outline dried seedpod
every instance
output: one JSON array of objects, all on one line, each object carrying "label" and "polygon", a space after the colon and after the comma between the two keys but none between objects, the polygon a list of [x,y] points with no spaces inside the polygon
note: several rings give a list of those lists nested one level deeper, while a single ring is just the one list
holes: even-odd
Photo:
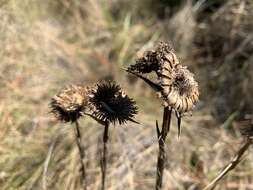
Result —
[{"label": "dried seedpod", "polygon": [[156,56],[157,56],[156,51],[148,51],[146,52],[145,52],[143,56],[142,56],[138,59],[137,59],[135,64],[129,66],[128,71],[129,71],[141,74],[145,74],[150,73],[154,71],[157,72],[159,69],[159,64],[158,60]]},{"label": "dried seedpod", "polygon": [[176,111],[181,114],[188,111],[192,110],[192,109],[197,102],[199,98],[198,82],[197,84],[196,80],[195,82],[194,75],[187,69],[188,68],[178,64],[167,72],[167,75],[163,75],[159,77],[160,83],[163,88],[162,92],[160,92],[161,96],[164,100],[164,104],[165,106],[169,106]]},{"label": "dried seedpod", "polygon": [[53,97],[50,103],[51,112],[55,115],[58,120],[66,122],[74,122],[80,117],[81,117],[88,104],[87,90],[85,87],[74,85],[70,85],[62,90],[56,95]]},{"label": "dried seedpod", "polygon": [[127,70],[131,72],[134,72],[140,74],[147,74],[153,72],[154,72],[159,76],[164,74],[164,68],[168,68],[168,66],[171,68],[179,64],[179,61],[174,53],[174,51],[172,47],[166,43],[162,42],[158,43],[158,44],[154,50],[149,50],[145,52],[144,52],[143,56],[141,56],[137,59],[135,64],[129,66]]},{"label": "dried seedpod", "polygon": [[107,121],[114,124],[115,124],[117,121],[120,125],[125,123],[129,120],[130,121],[134,121],[133,118],[135,114],[137,114],[138,110],[135,101],[127,96],[122,90],[119,85],[118,86],[115,82],[109,81],[102,81],[89,90],[89,106],[91,110],[92,114],[91,115],[99,120],[103,121],[103,122]]},{"label": "dried seedpod", "polygon": [[[164,106],[168,106],[175,110],[180,115],[186,112],[191,110],[198,101],[199,97],[198,83],[195,81],[194,76],[186,67],[181,65],[179,61],[172,48],[166,43],[160,42],[154,50],[149,51],[145,52],[143,56],[136,60],[136,64],[128,66],[127,72],[134,74],[146,82],[154,89],[158,92],[160,98],[164,99]],[[152,72],[155,72],[157,75],[157,81],[151,81],[142,74],[148,74]]]}]

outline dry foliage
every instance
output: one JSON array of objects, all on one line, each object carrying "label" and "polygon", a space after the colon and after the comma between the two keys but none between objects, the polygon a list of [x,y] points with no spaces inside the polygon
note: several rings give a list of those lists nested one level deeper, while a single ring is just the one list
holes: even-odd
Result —
[{"label": "dry foliage", "polygon": [[[108,189],[154,189],[156,159],[153,155],[157,153],[156,135],[153,121],[160,115],[159,102],[150,102],[149,98],[152,91],[144,87],[143,83],[123,74],[121,68],[133,63],[136,51],[142,49],[138,54],[150,47],[159,39],[172,42],[183,62],[195,72],[201,88],[201,100],[193,117],[187,117],[183,122],[184,130],[179,142],[176,137],[177,129],[173,127],[168,139],[168,148],[167,152],[170,162],[166,164],[164,175],[164,189],[199,189],[208,183],[232,157],[240,145],[241,140],[234,119],[252,116],[252,98],[253,94],[252,83],[253,39],[252,34],[253,2],[249,0],[229,0],[210,8],[208,0],[199,6],[195,3],[183,3],[172,8],[162,0],[157,2],[141,0],[134,4],[129,0],[112,0],[108,1],[98,0],[43,0],[0,0],[0,7],[0,57],[1,61],[0,78],[0,190],[21,189],[75,190],[80,189],[78,168],[79,164],[78,151],[74,143],[74,134],[70,125],[59,125],[48,112],[48,104],[52,95],[64,86],[73,83],[90,84],[99,79],[113,78],[122,84],[131,97],[135,97],[141,111],[136,120],[144,121],[143,126],[119,127],[112,128],[111,133],[108,169]],[[79,121],[86,145],[88,190],[98,189],[101,183],[97,158],[101,148],[98,144],[103,128],[98,127],[91,119]],[[216,189],[224,190],[245,188],[252,189],[252,156],[246,156],[239,165]]]}]

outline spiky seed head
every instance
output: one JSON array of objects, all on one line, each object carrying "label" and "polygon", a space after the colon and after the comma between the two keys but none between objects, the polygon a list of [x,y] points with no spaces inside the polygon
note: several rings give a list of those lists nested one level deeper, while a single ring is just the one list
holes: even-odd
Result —
[{"label": "spiky seed head", "polygon": [[138,110],[135,101],[127,96],[122,90],[119,85],[118,86],[115,82],[109,81],[104,81],[97,83],[94,87],[89,90],[89,106],[91,110],[93,117],[97,118],[99,120],[109,122],[115,124],[117,121],[120,125],[127,122],[128,120],[133,121],[133,118],[135,114],[137,114]]},{"label": "spiky seed head", "polygon": [[65,122],[74,122],[82,116],[85,109],[88,103],[87,90],[85,87],[76,85],[72,85],[67,87],[62,90],[52,98],[50,104],[51,112],[55,115],[58,120]]},{"label": "spiky seed head", "polygon": [[159,94],[161,94],[163,99],[166,106],[169,106],[175,110],[180,113],[183,113],[188,111],[192,109],[197,102],[199,98],[199,96],[198,83],[195,81],[194,76],[187,68],[179,64],[171,69],[170,68],[170,73],[168,73],[168,75],[160,77],[160,81],[162,88],[163,86],[163,91]]}]

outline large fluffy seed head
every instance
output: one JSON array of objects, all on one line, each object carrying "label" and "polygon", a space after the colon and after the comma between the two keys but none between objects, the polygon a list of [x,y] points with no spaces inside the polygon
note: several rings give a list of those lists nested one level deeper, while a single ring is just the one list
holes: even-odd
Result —
[{"label": "large fluffy seed head", "polygon": [[199,96],[198,83],[195,81],[194,76],[186,67],[180,65],[176,65],[178,66],[172,68],[167,74],[165,78],[165,76],[161,76],[160,79],[161,86],[163,87],[163,92],[161,93],[166,105],[171,107],[177,111],[181,113],[191,110],[198,100]]},{"label": "large fluffy seed head", "polygon": [[103,82],[97,84],[94,88],[90,89],[89,96],[89,100],[90,106],[89,106],[92,112],[92,115],[98,119],[98,120],[105,121],[115,124],[117,122],[119,122],[119,124],[122,124],[128,121],[128,120],[132,120],[135,114],[137,114],[137,107],[135,101],[127,96],[121,89],[119,85],[118,85],[113,82],[107,82],[103,81]]},{"label": "large fluffy seed head", "polygon": [[56,118],[61,121],[67,122],[71,121],[72,122],[76,121],[83,113],[88,103],[87,93],[87,89],[86,88],[81,86],[72,85],[68,87],[67,87],[59,92],[58,94],[53,97],[50,103],[51,112],[55,114]]}]

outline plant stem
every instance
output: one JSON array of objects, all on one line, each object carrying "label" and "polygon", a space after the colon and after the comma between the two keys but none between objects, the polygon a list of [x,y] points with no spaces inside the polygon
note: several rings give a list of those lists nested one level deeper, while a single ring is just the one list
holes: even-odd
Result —
[{"label": "plant stem", "polygon": [[161,133],[157,124],[157,128],[159,148],[159,151],[157,161],[157,165],[156,182],[156,190],[160,190],[162,187],[163,173],[165,162],[165,143],[167,135],[170,129],[171,117],[172,110],[167,107],[165,107],[164,110],[163,121]]},{"label": "plant stem", "polygon": [[101,164],[102,179],[102,183],[101,190],[105,190],[106,173],[107,165],[107,144],[109,137],[109,124],[107,121],[104,126],[103,143],[103,150]]},{"label": "plant stem", "polygon": [[75,135],[76,143],[78,147],[80,159],[81,166],[80,170],[81,174],[81,178],[83,189],[85,190],[87,189],[86,174],[85,164],[84,162],[85,154],[84,149],[81,143],[81,138],[82,140],[81,136],[80,129],[78,121],[76,121],[75,124]]},{"label": "plant stem", "polygon": [[237,152],[236,154],[230,163],[221,171],[219,175],[206,186],[203,190],[214,189],[218,183],[228,172],[232,170],[240,163],[241,159],[241,158],[248,149],[253,142],[252,139],[248,138],[246,142],[240,148]]}]

